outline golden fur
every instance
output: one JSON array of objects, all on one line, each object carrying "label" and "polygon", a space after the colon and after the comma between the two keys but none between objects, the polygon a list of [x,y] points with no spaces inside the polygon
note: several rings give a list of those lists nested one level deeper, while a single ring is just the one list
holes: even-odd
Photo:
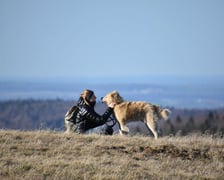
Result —
[{"label": "golden fur", "polygon": [[120,126],[120,133],[123,134],[123,133],[127,134],[129,131],[128,127],[126,125],[127,122],[134,121],[142,120],[152,132],[156,140],[158,138],[158,134],[157,125],[158,120],[161,119],[167,120],[168,119],[168,115],[171,113],[170,110],[166,109],[162,109],[162,108],[156,105],[145,102],[140,101],[134,102],[135,101],[127,102],[123,100],[123,99],[117,91],[115,91],[108,93],[104,98],[103,96],[102,101],[107,104],[113,103],[115,104],[114,111],[115,116]]}]

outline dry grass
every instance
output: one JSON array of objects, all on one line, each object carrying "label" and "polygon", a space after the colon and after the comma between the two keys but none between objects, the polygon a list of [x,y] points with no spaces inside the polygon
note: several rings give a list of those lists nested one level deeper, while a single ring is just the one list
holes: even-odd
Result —
[{"label": "dry grass", "polygon": [[127,137],[123,137],[119,135],[110,136],[88,135],[67,135],[61,132],[45,131],[37,131],[29,132],[0,130],[0,146],[1,150],[0,155],[0,179],[56,179],[122,179],[214,179],[222,179],[224,176],[224,142],[222,138],[214,138],[210,136],[199,136],[195,135],[183,137],[165,137],[155,140],[152,138],[140,136]]}]

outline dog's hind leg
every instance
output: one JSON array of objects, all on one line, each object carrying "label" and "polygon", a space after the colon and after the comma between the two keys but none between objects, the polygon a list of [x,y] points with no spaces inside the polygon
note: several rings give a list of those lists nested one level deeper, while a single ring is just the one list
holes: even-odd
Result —
[{"label": "dog's hind leg", "polygon": [[151,130],[153,134],[155,139],[158,139],[158,132],[157,132],[155,127],[150,123],[147,123],[147,127]]},{"label": "dog's hind leg", "polygon": [[147,126],[152,132],[154,136],[155,139],[158,139],[158,135],[156,122],[151,118],[151,115],[146,115],[146,122],[145,122]]}]

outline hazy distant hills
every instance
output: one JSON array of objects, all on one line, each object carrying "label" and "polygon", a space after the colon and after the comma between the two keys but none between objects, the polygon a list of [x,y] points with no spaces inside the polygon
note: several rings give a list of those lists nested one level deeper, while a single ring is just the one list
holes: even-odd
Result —
[{"label": "hazy distant hills", "polygon": [[173,83],[156,84],[139,82],[141,83],[124,83],[120,82],[116,83],[106,83],[88,82],[84,83],[76,82],[66,82],[60,81],[46,82],[25,81],[27,82],[0,81],[0,101],[10,100],[25,99],[40,99],[44,100],[49,99],[53,99],[76,100],[84,89],[90,89],[94,90],[98,100],[107,93],[114,90],[118,90],[125,100],[142,101],[146,101],[165,106],[171,106],[177,108],[220,108],[224,107],[224,85],[215,83],[216,84],[199,84],[195,83],[187,84],[182,83],[177,84]]}]

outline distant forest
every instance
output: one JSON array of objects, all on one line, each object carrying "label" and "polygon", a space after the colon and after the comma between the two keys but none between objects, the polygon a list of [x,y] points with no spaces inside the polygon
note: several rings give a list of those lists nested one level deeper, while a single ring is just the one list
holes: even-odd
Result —
[{"label": "distant forest", "polygon": [[[67,101],[59,99],[53,100],[23,100],[1,101],[0,104],[0,129],[32,130],[47,130],[45,129],[60,131],[64,131],[64,116],[68,109],[77,102],[71,101]],[[224,132],[224,109],[203,109],[205,110],[197,109],[182,109],[170,108],[172,113],[168,121],[160,121],[160,127],[162,136],[173,135],[178,135],[182,136],[193,133],[208,134],[223,136]],[[134,133],[147,134],[149,133],[147,129],[143,123],[129,123],[130,132]],[[106,108],[104,104],[98,102],[95,109],[100,114],[102,114]],[[115,133],[117,130],[119,126],[115,126]]]}]

